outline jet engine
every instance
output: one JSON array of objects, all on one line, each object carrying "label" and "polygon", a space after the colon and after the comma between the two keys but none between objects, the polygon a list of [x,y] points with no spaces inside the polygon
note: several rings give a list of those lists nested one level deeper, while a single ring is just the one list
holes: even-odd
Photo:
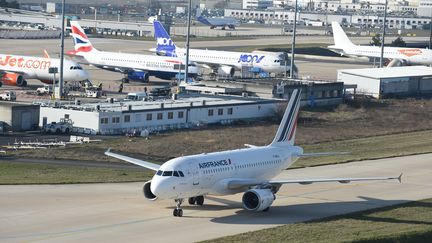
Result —
[{"label": "jet engine", "polygon": [[145,183],[143,187],[143,193],[145,198],[149,200],[153,201],[157,199],[157,195],[156,197],[152,192],[150,188],[151,186],[151,181],[149,181]]},{"label": "jet engine", "polygon": [[251,189],[247,191],[243,195],[242,199],[243,205],[244,208],[250,211],[267,211],[275,199],[275,196],[270,189]]},{"label": "jet engine", "polygon": [[4,73],[1,77],[1,82],[5,85],[17,86],[21,86],[23,87],[27,85],[27,83],[24,79],[22,75],[15,73]]},{"label": "jet engine", "polygon": [[229,75],[231,77],[234,75],[235,71],[235,69],[233,67],[229,66],[222,66],[220,67],[219,67],[217,71],[219,75]]}]

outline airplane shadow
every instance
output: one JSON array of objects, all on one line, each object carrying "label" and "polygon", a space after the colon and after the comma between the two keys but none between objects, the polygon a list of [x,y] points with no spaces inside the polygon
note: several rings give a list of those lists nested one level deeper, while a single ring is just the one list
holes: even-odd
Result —
[{"label": "airplane shadow", "polygon": [[[380,222],[403,223],[428,225],[432,225],[432,220],[428,221],[405,220],[385,217],[374,216],[356,213],[353,212],[368,210],[373,211],[373,208],[389,206],[409,202],[408,200],[382,200],[373,198],[359,197],[360,201],[334,202],[318,203],[278,206],[272,206],[268,212],[252,212],[242,209],[241,203],[233,204],[229,206],[217,206],[207,205],[200,207],[188,207],[188,210],[206,210],[206,208],[213,210],[226,210],[236,208],[240,209],[232,215],[212,218],[210,222],[225,224],[246,224],[250,225],[257,224],[286,224],[320,219],[343,214],[350,214],[346,216],[360,220]],[[426,207],[432,211],[432,203],[418,202],[412,202],[406,207]]]}]

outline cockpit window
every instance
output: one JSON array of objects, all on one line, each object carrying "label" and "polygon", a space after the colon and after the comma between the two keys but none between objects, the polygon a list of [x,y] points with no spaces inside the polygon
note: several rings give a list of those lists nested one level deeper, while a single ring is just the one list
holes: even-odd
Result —
[{"label": "cockpit window", "polygon": [[162,176],[172,176],[173,172],[174,171],[164,171]]},{"label": "cockpit window", "polygon": [[175,177],[179,177],[179,173],[176,171],[174,171],[173,174]]},{"label": "cockpit window", "polygon": [[180,177],[184,177],[184,175],[182,171],[178,171],[178,172],[180,176]]},{"label": "cockpit window", "polygon": [[160,170],[158,170],[156,174],[160,176],[161,176],[163,172]]}]

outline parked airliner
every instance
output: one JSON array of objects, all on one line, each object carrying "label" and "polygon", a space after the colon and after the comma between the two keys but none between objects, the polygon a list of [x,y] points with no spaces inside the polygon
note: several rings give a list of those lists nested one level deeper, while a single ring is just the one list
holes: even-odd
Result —
[{"label": "parked airliner", "polygon": [[[21,86],[26,86],[27,82],[26,79],[37,79],[46,84],[52,84],[54,79],[54,75],[48,71],[50,67],[60,67],[60,59],[51,58],[47,56],[43,57],[27,56],[4,54],[0,54],[0,72],[1,82],[6,85]],[[80,65],[73,61],[69,60],[64,60],[63,77],[65,82],[72,81],[82,81],[88,79],[89,75]],[[59,81],[59,74],[55,74],[56,81]]]},{"label": "parked airliner", "polygon": [[[351,42],[341,27],[338,22],[332,22],[333,35],[334,39],[334,45],[327,47],[330,49],[342,55],[354,57],[372,57],[379,58],[381,55],[381,48],[376,46],[366,46],[356,45]],[[392,62],[387,66],[400,65],[410,65],[415,64],[428,65],[432,64],[432,50],[419,48],[391,47],[384,47],[383,57],[387,59],[392,59]]]},{"label": "parked airliner", "polygon": [[[286,55],[266,52],[256,52],[250,53],[226,51],[207,50],[195,49],[189,49],[189,56],[190,60],[202,65],[207,68],[212,68],[215,74],[234,76],[235,70],[240,70],[244,67],[248,68],[252,67],[256,67],[266,72],[275,73],[283,73],[288,70],[289,72],[290,64],[285,65],[285,61],[288,59]],[[163,26],[159,21],[154,21],[153,23],[157,48],[150,51],[154,51],[160,55],[184,57],[186,56],[186,49],[177,47],[171,39],[169,35]]]},{"label": "parked airliner", "polygon": [[201,15],[201,10],[199,7],[196,12],[196,20],[200,22],[205,25],[210,26],[210,29],[214,29],[220,26],[222,30],[225,30],[227,26],[228,28],[234,30],[237,26],[241,25],[237,19],[229,17],[221,17],[205,18],[205,17]]},{"label": "parked airliner", "polygon": [[[174,79],[180,72],[180,70],[184,70],[184,59],[175,57],[164,57],[149,55],[132,54],[124,53],[99,51],[94,48],[86,34],[77,21],[71,21],[72,36],[75,44],[74,51],[69,51],[68,54],[88,64],[111,71],[120,72],[126,75],[135,76],[144,75],[143,79],[145,83],[149,81],[149,76],[154,76],[163,79]],[[192,62],[189,66],[189,77],[196,77],[198,73],[198,69]],[[123,81],[128,82],[128,78],[124,77]]]},{"label": "parked airliner", "polygon": [[172,159],[160,165],[117,154],[108,150],[105,154],[146,168],[156,172],[151,181],[145,182],[143,189],[144,195],[148,200],[165,199],[175,199],[176,205],[172,215],[181,217],[183,213],[181,206],[183,200],[187,197],[190,204],[203,205],[205,195],[226,195],[244,192],[242,199],[243,207],[250,211],[267,211],[275,199],[275,195],[283,184],[293,183],[308,184],[319,182],[334,182],[347,183],[351,181],[382,180],[401,180],[401,176],[395,177],[348,178],[315,179],[293,180],[273,180],[273,178],[289,167],[300,157],[328,155],[333,153],[304,154],[302,148],[294,145],[297,121],[300,104],[301,94],[300,90],[295,90],[292,94],[279,127],[271,144],[266,146],[259,146],[247,145],[248,148],[242,149],[185,156]]}]

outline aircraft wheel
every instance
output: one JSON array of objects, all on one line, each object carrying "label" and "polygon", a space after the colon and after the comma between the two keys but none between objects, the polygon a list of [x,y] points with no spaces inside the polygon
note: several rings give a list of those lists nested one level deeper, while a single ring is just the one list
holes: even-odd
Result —
[{"label": "aircraft wheel", "polygon": [[177,217],[178,215],[178,209],[177,208],[173,210],[173,216]]},{"label": "aircraft wheel", "polygon": [[264,209],[263,212],[268,212],[270,208],[271,207],[268,207]]},{"label": "aircraft wheel", "polygon": [[183,210],[182,209],[178,209],[178,214],[177,215],[178,217],[182,217],[183,215]]},{"label": "aircraft wheel", "polygon": [[204,202],[204,196],[199,196],[194,200],[196,200],[196,204],[200,206],[202,206]]},{"label": "aircraft wheel", "polygon": [[196,202],[196,198],[195,197],[191,197],[188,199],[188,203],[191,205],[194,205]]}]

